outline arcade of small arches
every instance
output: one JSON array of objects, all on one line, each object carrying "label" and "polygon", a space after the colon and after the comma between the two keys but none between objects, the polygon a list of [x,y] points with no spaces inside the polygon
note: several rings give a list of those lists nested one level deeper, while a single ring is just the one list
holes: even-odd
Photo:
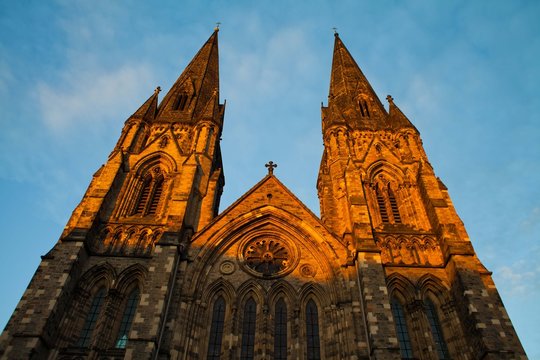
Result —
[{"label": "arcade of small arches", "polygon": [[154,227],[135,225],[119,225],[115,226],[111,225],[103,228],[96,242],[92,247],[95,252],[101,254],[143,256],[150,256],[155,244],[159,239],[161,235],[160,227],[152,226]]}]

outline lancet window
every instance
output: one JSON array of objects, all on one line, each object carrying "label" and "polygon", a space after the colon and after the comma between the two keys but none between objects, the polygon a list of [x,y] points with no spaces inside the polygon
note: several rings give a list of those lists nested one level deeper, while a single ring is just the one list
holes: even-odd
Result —
[{"label": "lancet window", "polygon": [[429,298],[424,300],[426,314],[430,325],[431,331],[436,348],[438,356],[438,358],[442,360],[450,358],[449,355],[445,340],[444,339],[442,330],[435,306]]},{"label": "lancet window", "polygon": [[413,359],[412,347],[407,326],[405,315],[403,308],[401,304],[396,298],[392,298],[391,307],[393,315],[400,348],[401,354],[401,359]]},{"label": "lancet window", "polygon": [[254,359],[255,332],[256,330],[256,304],[253,298],[249,298],[246,303],[244,309],[244,313],[242,331],[241,360],[250,360]]},{"label": "lancet window", "polygon": [[369,117],[370,115],[368,105],[366,101],[362,99],[361,98],[358,102],[359,107],[362,117]]},{"label": "lancet window", "polygon": [[181,93],[178,97],[174,105],[174,110],[179,110],[181,111],[185,109],[188,101],[188,94],[186,93]]},{"label": "lancet window", "polygon": [[136,203],[132,215],[141,215],[143,216],[156,214],[162,195],[163,191],[164,179],[159,168],[155,168],[151,173],[145,176],[141,184]]},{"label": "lancet window", "polygon": [[124,349],[126,347],[130,330],[139,300],[139,295],[140,293],[138,288],[136,288],[131,291],[125,304],[125,305],[118,333],[116,338],[115,347],[120,349]]},{"label": "lancet window", "polygon": [[210,329],[210,335],[208,349],[207,360],[215,360],[220,359],[221,351],[222,340],[224,327],[225,311],[225,301],[221,295],[215,302],[213,307],[211,328]]},{"label": "lancet window", "polygon": [[320,351],[319,323],[318,318],[318,310],[317,306],[313,300],[309,300],[306,306],[306,329],[307,351],[307,360],[321,360]]},{"label": "lancet window", "polygon": [[105,287],[101,287],[94,295],[92,299],[91,305],[76,345],[79,347],[85,348],[89,346],[92,339],[92,335],[94,330],[102,308],[106,295],[106,291]]},{"label": "lancet window", "polygon": [[287,307],[285,301],[281,297],[276,304],[275,308],[274,321],[274,360],[283,360],[287,359]]}]

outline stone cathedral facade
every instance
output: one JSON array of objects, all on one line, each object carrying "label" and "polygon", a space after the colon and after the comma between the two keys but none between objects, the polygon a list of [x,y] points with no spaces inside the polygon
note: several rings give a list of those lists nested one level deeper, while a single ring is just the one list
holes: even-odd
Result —
[{"label": "stone cathedral facade", "polygon": [[506,359],[527,359],[489,272],[480,262],[442,181],[436,177],[423,148],[419,132],[389,97],[387,111],[342,41],[335,35],[328,105],[322,107],[322,133],[324,146],[317,184],[321,217],[314,215],[273,173],[273,163],[268,163],[269,174],[223,212],[218,212],[220,197],[225,183],[220,145],[225,108],[219,99],[218,33],[216,29],[160,102],[158,89],[127,121],[108,160],[96,173],[55,246],[44,257],[1,336],[0,355],[2,359]]}]

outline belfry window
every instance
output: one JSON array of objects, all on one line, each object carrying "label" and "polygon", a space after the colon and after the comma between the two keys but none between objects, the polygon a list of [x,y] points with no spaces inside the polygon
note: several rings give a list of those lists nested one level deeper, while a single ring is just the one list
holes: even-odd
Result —
[{"label": "belfry window", "polygon": [[129,295],[123,312],[122,319],[118,333],[115,345],[116,348],[123,349],[126,347],[129,333],[133,320],[139,300],[139,289],[135,288]]},{"label": "belfry window", "polygon": [[106,294],[106,289],[102,286],[95,294],[92,300],[91,306],[86,318],[78,340],[76,346],[81,347],[88,347],[92,339],[92,335],[94,330],[101,311],[102,306],[104,302]]},{"label": "belfry window", "polygon": [[307,351],[307,360],[321,360],[320,351],[319,324],[318,319],[318,311],[317,306],[313,300],[309,300],[306,306],[306,329]]},{"label": "belfry window", "polygon": [[393,315],[398,339],[401,353],[401,359],[413,359],[412,347],[409,335],[404,312],[401,303],[396,299],[392,297],[391,306]]},{"label": "belfry window", "polygon": [[377,201],[382,222],[385,223],[389,223],[389,218],[388,214],[384,197],[381,191],[380,190],[378,184],[375,189]]},{"label": "belfry window", "polygon": [[210,335],[208,349],[207,359],[210,360],[220,359],[221,353],[221,349],[223,333],[224,326],[225,308],[225,303],[224,298],[220,296],[215,302],[213,307],[212,320],[210,331]]},{"label": "belfry window", "polygon": [[429,299],[424,300],[426,313],[431,329],[431,331],[436,348],[439,359],[443,360],[446,359],[450,359],[447,347],[443,335],[436,309],[434,303]]},{"label": "belfry window", "polygon": [[154,171],[155,175],[154,176],[150,175],[146,176],[143,181],[140,189],[137,201],[134,207],[133,215],[151,215],[156,214],[160,202],[163,189],[164,177],[158,173],[161,173],[157,167]]},{"label": "belfry window", "polygon": [[255,332],[256,328],[256,304],[252,297],[245,303],[242,332],[241,360],[250,360],[254,359]]},{"label": "belfry window", "polygon": [[400,214],[397,201],[393,191],[391,188],[390,184],[386,185],[381,188],[379,184],[375,186],[375,194],[378,207],[381,218],[382,223],[390,223],[401,224],[402,220]]},{"label": "belfry window", "polygon": [[285,301],[281,297],[276,304],[275,308],[274,325],[274,360],[283,360],[287,359],[287,307]]},{"label": "belfry window", "polygon": [[152,177],[148,177],[144,180],[143,184],[139,197],[137,204],[135,213],[140,214],[144,213],[146,204],[147,204],[152,184]]},{"label": "belfry window", "polygon": [[148,210],[148,214],[155,214],[161,197],[163,186],[163,178],[158,178],[155,182],[155,183],[152,196],[149,202]]},{"label": "belfry window", "polygon": [[401,219],[398,208],[396,199],[392,190],[390,186],[388,188],[388,196],[391,210],[394,221],[394,223],[401,223]]}]

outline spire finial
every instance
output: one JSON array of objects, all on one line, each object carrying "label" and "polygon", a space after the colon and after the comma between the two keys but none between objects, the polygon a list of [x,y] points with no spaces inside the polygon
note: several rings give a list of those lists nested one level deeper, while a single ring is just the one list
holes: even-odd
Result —
[{"label": "spire finial", "polygon": [[386,98],[389,103],[389,104],[393,104],[393,100],[394,100],[392,96],[391,95],[387,95],[387,96]]},{"label": "spire finial", "polygon": [[277,164],[274,164],[273,161],[270,161],[264,166],[268,168],[268,175],[273,175],[274,168],[278,167],[277,166]]},{"label": "spire finial", "polygon": [[155,94],[159,94],[161,91],[161,87],[159,86],[157,86],[154,92]]},{"label": "spire finial", "polygon": [[215,31],[219,31],[219,29],[221,22],[216,22],[216,27],[214,29]]},{"label": "spire finial", "polygon": [[334,36],[337,37],[339,36],[339,33],[337,31],[337,27],[333,27],[332,29],[334,32]]}]

